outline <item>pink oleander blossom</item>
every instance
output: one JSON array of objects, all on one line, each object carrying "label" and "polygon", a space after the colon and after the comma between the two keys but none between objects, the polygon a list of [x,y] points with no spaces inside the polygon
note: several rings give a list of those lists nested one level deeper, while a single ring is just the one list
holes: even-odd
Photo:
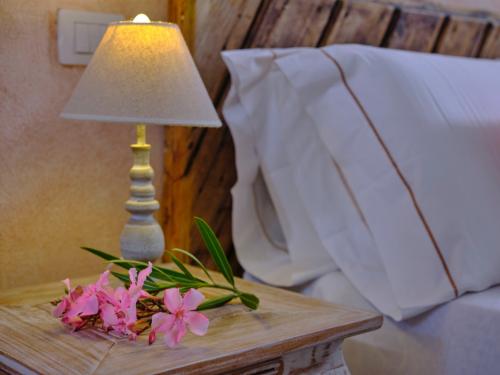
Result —
[{"label": "pink oleander blossom", "polygon": [[70,280],[66,279],[62,282],[66,285],[67,294],[56,307],[53,313],[56,317],[61,318],[62,322],[75,330],[84,325],[84,317],[97,314],[99,310],[99,302],[96,293],[104,288],[108,283],[109,271],[104,272],[96,283],[83,288],[80,285],[73,289],[71,287]]},{"label": "pink oleander blossom", "polygon": [[141,298],[147,298],[152,297],[142,289],[145,281],[152,271],[152,265],[149,261],[148,266],[137,275],[137,270],[133,268],[129,270],[130,286],[128,289],[121,287],[114,289],[109,286],[109,271],[104,272],[96,283],[83,287],[79,286],[71,290],[69,278],[63,281],[67,290],[67,294],[58,304],[53,312],[54,316],[60,318],[63,323],[71,327],[75,330],[80,328],[85,325],[85,319],[94,315],[100,317],[102,321],[102,328],[111,331],[116,334],[127,336],[131,339],[135,339],[137,335],[135,328],[137,318],[136,303]]},{"label": "pink oleander blossom", "polygon": [[204,295],[195,289],[191,289],[182,297],[179,288],[173,288],[165,291],[164,296],[164,304],[170,314],[162,312],[154,314],[152,318],[151,331],[149,338],[149,343],[152,344],[156,339],[157,333],[163,333],[165,344],[170,347],[174,347],[182,340],[188,329],[194,334],[201,336],[205,335],[208,329],[209,321],[207,317],[199,312],[195,311],[204,299]]},{"label": "pink oleander blossom", "polygon": [[142,289],[145,281],[152,271],[152,265],[149,261],[148,267],[141,271],[138,276],[135,267],[129,270],[130,285],[128,289],[120,287],[110,293],[100,294],[100,316],[103,322],[104,328],[109,330],[118,335],[125,335],[132,339],[136,339],[137,333],[134,329],[137,319],[137,313],[136,309],[137,301],[141,298],[147,298],[151,296]]}]

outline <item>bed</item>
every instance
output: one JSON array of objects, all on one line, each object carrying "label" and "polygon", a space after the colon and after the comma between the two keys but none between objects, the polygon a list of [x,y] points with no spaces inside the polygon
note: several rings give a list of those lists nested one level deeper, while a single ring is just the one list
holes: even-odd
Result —
[{"label": "bed", "polygon": [[[435,9],[402,8],[377,2],[276,2],[264,4],[250,31],[249,47],[268,47],[249,51],[226,52],[224,57],[231,73],[232,85],[223,112],[235,141],[238,181],[233,190],[233,237],[238,257],[248,277],[338,303],[380,311],[388,316],[383,329],[348,342],[344,351],[354,374],[443,374],[498,373],[500,306],[500,258],[496,249],[499,203],[496,197],[497,179],[487,180],[496,173],[495,154],[496,125],[500,125],[500,114],[494,102],[499,100],[498,63],[469,59],[454,59],[437,55],[452,55],[497,58],[498,27],[492,15],[466,16]],[[386,65],[388,77],[398,76],[391,85],[400,115],[391,115],[382,99],[388,95],[384,83],[375,79],[384,73],[369,66]],[[405,107],[404,92],[418,93],[419,106]],[[367,185],[373,171],[388,177],[375,188]],[[443,178],[430,185],[425,183],[445,169],[457,179]],[[349,42],[357,44],[313,49],[295,48]],[[475,219],[463,220],[464,212],[472,212],[481,206]],[[434,127],[421,132],[410,130],[431,122]],[[391,49],[430,52],[435,55],[418,55]],[[348,212],[341,219],[331,219],[333,211]],[[378,95],[362,87],[367,84],[383,91]],[[392,173],[379,168],[379,161],[391,165]],[[414,71],[398,68],[416,60]],[[351,129],[357,122],[371,125],[367,129]],[[369,150],[365,159],[357,160],[360,150]],[[335,127],[323,125],[342,116]],[[358,44],[391,47],[390,51]],[[303,28],[294,28],[300,14]],[[425,156],[412,141],[417,145],[425,144]],[[416,73],[417,80],[401,78]],[[431,159],[440,161],[429,169]],[[377,247],[377,257],[373,257],[372,247]],[[398,189],[386,181],[397,181]],[[342,88],[331,90],[332,82]],[[431,88],[442,79],[438,90]],[[411,136],[404,142],[400,141],[409,132]],[[452,138],[446,129],[454,128]],[[482,129],[478,137],[475,125]],[[484,139],[491,141],[485,148]],[[405,116],[415,120],[405,122]]]},{"label": "bed", "polygon": [[[345,341],[344,352],[348,364],[353,374],[498,374],[498,355],[500,348],[499,336],[500,332],[500,287],[494,287],[480,293],[468,294],[416,317],[398,323],[386,317],[383,326],[380,330]],[[347,305],[367,309],[374,309],[349,282],[341,272],[334,272],[323,276],[317,281],[297,289],[305,294]]]}]

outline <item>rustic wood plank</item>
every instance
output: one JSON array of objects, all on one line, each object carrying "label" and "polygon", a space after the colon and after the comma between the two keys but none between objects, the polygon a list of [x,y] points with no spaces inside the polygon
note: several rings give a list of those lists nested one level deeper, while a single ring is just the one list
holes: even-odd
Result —
[{"label": "rustic wood plank", "polygon": [[322,44],[327,45],[337,43],[356,43],[377,46],[381,45],[385,34],[390,24],[395,9],[394,5],[369,2],[349,2],[343,6],[333,27],[330,32],[326,35]]},{"label": "rustic wood plank", "polygon": [[231,222],[232,214],[232,199],[229,195],[227,200],[219,207],[218,212],[219,222],[216,228],[216,232],[224,248],[227,250],[230,263],[234,266],[234,270],[237,270],[239,265],[237,262],[237,258],[230,252],[234,251],[233,247],[232,238],[232,220]]},{"label": "rustic wood plank", "polygon": [[[222,246],[225,251],[229,261],[235,274],[241,275],[241,267],[237,261],[234,251],[232,240],[231,224],[232,206],[231,195],[225,196],[213,211],[213,215],[211,221],[214,230]],[[196,230],[193,227],[192,238],[192,250],[193,254],[206,264],[209,269],[216,269],[215,265],[200,237]]]},{"label": "rustic wood plank", "polygon": [[[136,343],[91,330],[71,333],[49,314],[53,307],[47,304],[33,306],[29,305],[38,292],[45,296],[59,296],[61,292],[60,286],[48,285],[35,287],[31,290],[11,290],[9,299],[19,306],[0,305],[0,360],[2,355],[37,372],[55,374],[89,373],[96,374],[155,374],[162,373],[205,374],[222,373],[248,367],[260,363],[259,370],[281,357],[286,368],[298,370],[321,363],[318,358],[330,359],[336,365],[341,364],[340,344],[345,337],[376,329],[382,325],[382,317],[376,314],[332,304],[275,288],[238,279],[237,283],[240,288],[260,297],[261,304],[258,311],[250,311],[239,303],[204,312],[212,320],[206,337],[187,335],[181,345],[173,350],[166,348],[161,339],[152,345],[147,345],[147,335],[140,336]],[[204,277],[198,268],[190,268],[197,276]],[[221,274],[214,274],[216,281],[223,282]],[[298,350],[305,350],[304,355],[299,355]],[[0,301],[6,300],[0,292]],[[73,284],[78,285],[80,280],[74,280]],[[331,367],[326,363],[325,371]],[[320,343],[317,350],[312,349]]]},{"label": "rustic wood plank", "polygon": [[468,17],[456,16],[452,16],[444,29],[435,52],[442,54],[461,56],[476,56],[478,53],[488,24],[486,20]]},{"label": "rustic wood plank", "polygon": [[280,374],[305,374],[299,369],[308,369],[308,371],[304,373],[309,375],[316,374],[345,375],[349,375],[350,373],[344,360],[343,355],[340,349],[340,344],[330,342],[315,346],[310,348],[288,353],[282,356],[283,366],[283,372]]},{"label": "rustic wood plank", "polygon": [[163,228],[165,236],[165,248],[168,250],[174,247],[189,249],[189,236],[190,226],[185,223],[192,223],[193,181],[194,174],[186,173],[189,156],[194,143],[190,141],[191,129],[178,127],[167,128],[165,135],[164,178],[163,198],[162,199],[163,221]]},{"label": "rustic wood plank", "polygon": [[223,86],[226,69],[220,55],[221,50],[229,49],[240,48],[250,27],[262,0],[234,0],[229,2],[213,1],[205,3],[209,6],[205,14],[199,16],[201,20],[197,26],[196,48],[195,53],[195,59],[204,82],[213,100],[216,100]]},{"label": "rustic wood plank", "polygon": [[494,17],[500,17],[500,3],[496,0],[372,0],[376,2],[388,2],[395,3],[402,7],[414,7],[425,8],[431,11],[443,11],[450,14],[454,13],[457,14],[468,14],[472,16],[483,17],[490,15]]},{"label": "rustic wood plank", "polygon": [[247,38],[250,42],[246,47],[257,47],[265,44],[268,38],[268,36],[273,30],[275,22],[279,17],[286,4],[290,0],[263,0],[262,8],[256,18],[256,20],[253,26],[249,31]]},{"label": "rustic wood plank", "polygon": [[[21,360],[24,365],[36,373],[49,374],[90,374],[95,370],[116,342],[112,338],[89,330],[83,331],[77,335],[73,334],[63,326],[44,308],[37,306],[0,306],[0,357],[4,356],[10,359]],[[71,362],[64,361],[68,358],[71,358]]]},{"label": "rustic wood plank", "polygon": [[[231,264],[235,273],[241,268],[235,257],[231,252],[234,252],[230,222],[231,200],[230,190],[236,180],[236,172],[234,146],[228,127],[224,124],[221,129],[206,129],[205,134],[193,163],[192,169],[195,173],[193,187],[193,203],[192,212],[194,216],[202,217],[212,226],[229,258],[234,260]],[[189,250],[202,260],[207,262],[209,268],[215,268],[207,251],[195,227],[191,225],[189,244]],[[225,84],[222,88],[224,94],[219,97],[217,109],[222,119],[222,106],[228,87],[228,81],[224,80]],[[226,220],[229,225],[223,225]],[[224,228],[219,232],[218,227]]]},{"label": "rustic wood plank", "polygon": [[445,15],[441,13],[433,13],[421,11],[402,9],[394,30],[388,40],[388,47],[391,48],[427,52],[432,51],[440,33],[443,23],[445,20]]},{"label": "rustic wood plank", "polygon": [[[194,204],[193,211],[196,216],[204,215],[205,220],[211,224],[215,230],[217,225],[221,226],[220,221],[222,212],[231,201],[230,189],[236,181],[236,173],[234,157],[234,146],[230,132],[225,129],[222,141],[219,145],[219,150],[215,150],[217,157],[211,164],[207,164],[208,169],[207,178],[198,184],[199,188],[197,192]],[[192,250],[204,248],[200,238],[193,227],[191,239],[191,246]],[[219,238],[224,248],[227,250],[231,248],[231,240],[226,236]],[[209,254],[205,254],[202,258],[207,259]]]},{"label": "rustic wood plank", "polygon": [[192,54],[193,52],[195,43],[196,31],[195,25],[196,13],[196,0],[169,0],[167,3],[167,21],[178,24],[182,32],[184,38]]},{"label": "rustic wood plank", "polygon": [[491,29],[480,52],[480,57],[487,58],[500,58],[500,23],[493,24]]},{"label": "rustic wood plank", "polygon": [[287,47],[316,46],[323,31],[328,22],[331,13],[337,2],[336,0],[276,0],[268,8],[263,18],[259,29],[252,43],[252,47],[278,47],[283,48]]},{"label": "rustic wood plank", "polygon": [[[189,229],[185,225],[186,219],[192,220],[191,208],[192,204],[191,194],[192,176],[184,175],[189,161],[189,155],[195,144],[192,138],[193,129],[182,127],[166,127],[165,132],[164,171],[164,184],[163,195],[161,200],[163,225],[165,237],[165,248],[169,249],[175,246],[182,247],[187,245],[186,240],[189,236]],[[167,20],[178,24],[188,45],[192,51],[194,46],[195,34],[196,0],[170,0],[168,3]]]}]

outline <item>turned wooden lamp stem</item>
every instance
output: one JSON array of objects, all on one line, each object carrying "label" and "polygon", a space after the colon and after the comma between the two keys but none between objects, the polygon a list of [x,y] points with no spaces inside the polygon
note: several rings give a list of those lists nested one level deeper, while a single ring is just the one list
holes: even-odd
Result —
[{"label": "turned wooden lamp stem", "polygon": [[154,260],[158,258],[163,254],[164,248],[164,236],[162,230],[152,214],[159,209],[159,203],[155,198],[155,189],[153,183],[154,171],[150,164],[150,152],[151,146],[146,143],[146,128],[145,124],[138,124],[136,128],[137,142],[131,145],[134,161],[130,173],[131,184],[130,191],[130,196],[125,205],[126,209],[131,215],[129,220],[122,232],[120,241],[122,256],[127,259],[146,260]]},{"label": "turned wooden lamp stem", "polygon": [[137,144],[140,145],[142,145],[146,144],[146,125],[144,124],[137,124],[136,127]]}]

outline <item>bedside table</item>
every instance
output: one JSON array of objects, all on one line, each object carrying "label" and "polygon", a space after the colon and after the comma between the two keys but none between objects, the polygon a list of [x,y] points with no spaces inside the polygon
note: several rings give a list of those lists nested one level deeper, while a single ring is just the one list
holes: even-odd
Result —
[{"label": "bedside table", "polygon": [[[341,349],[342,341],[347,337],[377,329],[382,325],[382,316],[371,313],[328,303],[276,288],[237,279],[239,288],[257,295],[261,302],[258,311],[251,311],[239,303],[230,304],[217,309],[204,311],[210,320],[209,330],[206,336],[200,337],[188,334],[179,346],[169,350],[160,339],[149,347],[146,333],[135,342],[113,337],[99,331],[87,330],[72,333],[50,314],[54,307],[47,302],[63,295],[63,286],[60,282],[0,292],[0,373],[91,374],[225,374],[258,375],[285,374],[349,374]],[[72,280],[72,285],[87,284],[96,280],[97,276]],[[215,278],[222,282],[222,277],[214,272]]]}]

